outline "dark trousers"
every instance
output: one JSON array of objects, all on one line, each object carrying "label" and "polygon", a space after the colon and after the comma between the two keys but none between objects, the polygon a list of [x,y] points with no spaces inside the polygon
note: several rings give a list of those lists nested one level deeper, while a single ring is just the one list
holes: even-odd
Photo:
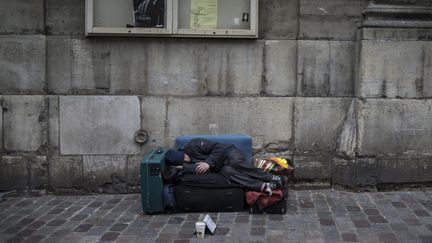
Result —
[{"label": "dark trousers", "polygon": [[260,191],[264,182],[270,182],[274,175],[267,173],[260,169],[255,167],[250,163],[247,162],[242,152],[236,148],[234,148],[228,153],[224,162],[224,166],[221,168],[220,173],[226,177],[231,181],[239,184],[245,187],[256,191]]}]

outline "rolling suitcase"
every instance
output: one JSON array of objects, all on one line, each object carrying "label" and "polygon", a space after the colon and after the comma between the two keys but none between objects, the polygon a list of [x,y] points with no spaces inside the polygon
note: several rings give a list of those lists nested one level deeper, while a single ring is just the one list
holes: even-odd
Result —
[{"label": "rolling suitcase", "polygon": [[174,186],[174,193],[176,200],[176,211],[181,212],[230,212],[245,211],[245,201],[244,190],[240,185],[229,182],[225,177],[217,173],[206,173],[204,174],[188,174],[179,179],[178,184]]},{"label": "rolling suitcase", "polygon": [[149,214],[160,213],[164,213],[164,205],[163,186],[164,188],[162,173],[165,168],[164,155],[165,157],[166,150],[159,148],[160,149],[155,149],[146,154],[141,162],[140,166],[141,180],[141,191],[142,207],[144,212]]}]

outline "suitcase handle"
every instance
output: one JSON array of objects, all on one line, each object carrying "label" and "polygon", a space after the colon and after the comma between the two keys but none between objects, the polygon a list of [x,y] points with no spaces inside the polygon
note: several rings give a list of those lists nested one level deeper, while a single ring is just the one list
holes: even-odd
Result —
[{"label": "suitcase handle", "polygon": [[163,153],[163,150],[160,146],[158,149],[154,150],[151,154],[149,158],[150,159],[155,158],[153,157],[157,154],[159,154]]}]

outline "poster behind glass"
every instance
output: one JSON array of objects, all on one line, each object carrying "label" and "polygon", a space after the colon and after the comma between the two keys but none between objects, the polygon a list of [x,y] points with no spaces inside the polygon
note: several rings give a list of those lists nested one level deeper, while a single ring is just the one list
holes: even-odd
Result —
[{"label": "poster behind glass", "polygon": [[165,0],[133,0],[134,12],[134,27],[147,28],[165,28]]}]

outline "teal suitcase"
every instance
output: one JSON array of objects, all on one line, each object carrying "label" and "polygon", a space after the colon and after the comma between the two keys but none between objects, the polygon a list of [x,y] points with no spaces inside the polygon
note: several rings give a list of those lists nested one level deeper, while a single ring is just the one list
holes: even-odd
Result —
[{"label": "teal suitcase", "polygon": [[166,151],[165,149],[159,148],[160,149],[155,149],[146,154],[141,162],[140,168],[141,178],[141,191],[142,207],[144,212],[148,214],[163,213],[164,209],[163,182],[162,173],[165,167],[164,159]]}]

